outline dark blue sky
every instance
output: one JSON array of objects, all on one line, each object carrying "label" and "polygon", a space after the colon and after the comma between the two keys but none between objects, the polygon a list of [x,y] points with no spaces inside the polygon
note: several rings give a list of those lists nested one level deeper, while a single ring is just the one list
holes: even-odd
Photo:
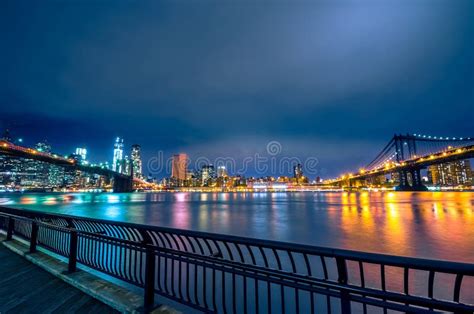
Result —
[{"label": "dark blue sky", "polygon": [[474,136],[474,1],[401,0],[387,1],[198,1],[5,1],[0,2],[1,43],[0,127],[7,127],[31,144],[43,139],[49,140],[57,152],[68,153],[78,146],[87,146],[92,160],[111,160],[114,136],[123,136],[127,146],[137,142],[143,146],[145,160],[162,150],[166,156],[185,151],[195,159],[202,156],[212,159],[220,156],[242,158],[265,152],[267,142],[274,140],[282,144],[281,156],[304,158],[311,156],[319,159],[319,174],[326,176],[357,168],[370,161],[394,133],[423,133],[441,136]]}]

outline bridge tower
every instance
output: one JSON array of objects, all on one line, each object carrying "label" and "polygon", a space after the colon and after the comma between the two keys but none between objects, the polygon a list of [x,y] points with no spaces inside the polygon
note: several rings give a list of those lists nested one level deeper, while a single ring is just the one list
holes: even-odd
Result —
[{"label": "bridge tower", "polygon": [[[404,135],[397,135],[395,134],[393,139],[395,144],[396,156],[397,164],[417,157],[416,137],[408,134]],[[399,171],[399,179],[400,183],[397,190],[404,191],[425,191],[428,189],[423,185],[421,177],[421,168],[415,166],[408,170],[403,170]],[[411,180],[411,185],[410,185],[408,177],[409,172]]]},{"label": "bridge tower", "polygon": [[[393,139],[394,141],[395,147],[396,159],[397,163],[401,163],[405,158],[404,149],[405,143],[401,135],[399,135],[395,134]],[[399,185],[397,189],[400,190],[409,190],[410,188],[407,171],[398,171],[399,179]]]}]

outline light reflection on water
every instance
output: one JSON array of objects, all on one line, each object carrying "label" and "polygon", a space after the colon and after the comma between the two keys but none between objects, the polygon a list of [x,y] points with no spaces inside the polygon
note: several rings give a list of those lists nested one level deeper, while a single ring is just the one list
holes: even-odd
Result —
[{"label": "light reflection on water", "polygon": [[114,220],[238,235],[365,251],[380,252],[390,254],[474,262],[474,193],[463,192],[405,193],[362,192],[358,193],[179,193],[79,194],[0,194],[0,205]]}]

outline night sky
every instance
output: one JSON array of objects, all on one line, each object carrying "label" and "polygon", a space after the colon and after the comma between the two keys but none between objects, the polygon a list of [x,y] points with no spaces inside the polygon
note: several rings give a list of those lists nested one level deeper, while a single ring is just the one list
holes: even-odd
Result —
[{"label": "night sky", "polygon": [[[474,136],[474,1],[399,0],[389,1],[214,1],[33,1],[3,0],[0,4],[1,45],[0,128],[8,127],[14,135],[23,137],[29,147],[46,138],[52,145],[54,151],[65,154],[80,146],[87,147],[92,161],[111,160],[114,137],[123,136],[128,150],[130,144],[141,143],[145,162],[162,150],[165,157],[184,151],[194,158],[236,157],[237,161],[257,153],[265,155],[268,141],[278,141],[283,149],[279,156],[319,159],[317,175],[326,177],[357,169],[370,161],[395,133],[420,133],[441,136]],[[159,171],[158,177],[166,175],[165,171]],[[256,174],[250,168],[247,175]]]}]

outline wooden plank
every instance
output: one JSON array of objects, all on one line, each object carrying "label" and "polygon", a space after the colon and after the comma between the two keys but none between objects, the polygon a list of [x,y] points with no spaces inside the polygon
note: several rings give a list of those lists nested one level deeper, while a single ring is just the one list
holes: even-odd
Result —
[{"label": "wooden plank", "polygon": [[10,251],[0,244],[0,313],[57,313],[72,312],[95,313],[116,313],[113,309],[89,296],[22,258],[22,257]]}]

